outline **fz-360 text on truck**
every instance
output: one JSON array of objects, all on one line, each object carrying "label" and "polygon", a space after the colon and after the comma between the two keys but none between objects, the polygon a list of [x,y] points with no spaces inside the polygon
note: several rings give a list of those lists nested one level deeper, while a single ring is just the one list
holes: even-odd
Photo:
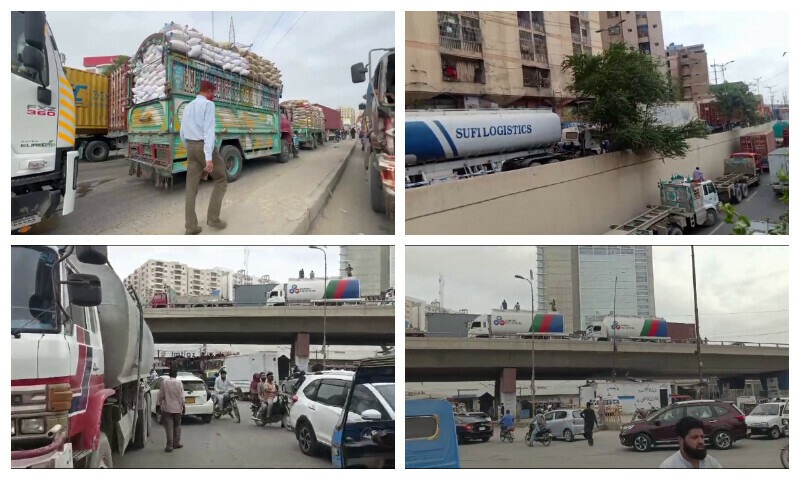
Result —
[{"label": "fz-360 text on truck", "polygon": [[123,454],[128,447],[143,448],[150,434],[150,415],[152,399],[145,380],[154,359],[153,337],[145,323],[139,300],[128,292],[107,261],[106,247],[80,247],[14,246],[11,250],[11,383],[11,467],[28,468],[113,467],[112,452]]},{"label": "fz-360 text on truck", "polygon": [[[366,132],[368,148],[365,158],[365,167],[368,172],[371,206],[375,212],[387,214],[392,219],[394,215],[395,181],[394,121],[395,115],[395,48],[384,48],[370,50],[367,68],[362,62],[351,66],[351,75],[353,83],[360,83],[366,81],[368,72],[370,82],[365,96],[366,104],[359,105],[365,109],[362,127]],[[373,68],[372,54],[379,51],[387,51]]]},{"label": "fz-360 text on truck", "polygon": [[77,153],[74,149],[75,137],[75,102],[71,85],[67,81],[55,40],[43,12],[11,12],[11,44],[12,50],[10,83],[11,89],[11,231],[27,232],[33,225],[56,214],[63,196],[62,216],[74,211],[77,183]]}]

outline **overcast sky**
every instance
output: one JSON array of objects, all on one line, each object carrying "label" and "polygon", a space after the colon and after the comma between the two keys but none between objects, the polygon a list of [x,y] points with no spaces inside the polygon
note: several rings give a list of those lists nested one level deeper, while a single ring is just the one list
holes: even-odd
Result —
[{"label": "overcast sky", "polygon": [[[206,268],[221,267],[236,271],[244,267],[244,248],[249,248],[249,271],[251,275],[269,274],[271,278],[282,282],[291,277],[296,278],[301,267],[305,269],[306,277],[312,269],[321,278],[324,271],[324,262],[322,252],[303,246],[275,247],[256,246],[252,247],[232,246],[199,247],[193,246],[147,246],[125,247],[109,246],[109,259],[115,271],[123,279],[149,259],[181,262],[196,268]],[[289,355],[289,346],[225,345],[208,345],[211,350],[232,350],[247,353],[262,350],[272,351],[276,350]],[[339,274],[339,246],[328,247],[328,275],[333,276]],[[369,352],[380,350],[373,347],[349,346],[330,346],[330,352]],[[200,345],[196,344],[183,345],[165,344],[157,347],[164,350],[199,350]]]},{"label": "overcast sky", "polygon": [[[394,12],[214,12],[213,38],[218,41],[228,41],[230,20],[233,16],[237,43],[254,44],[253,51],[276,64],[282,73],[284,87],[282,100],[304,99],[330,107],[349,106],[356,109],[366,91],[366,83],[352,84],[350,76],[350,65],[360,62],[366,63],[369,50],[375,48],[394,47]],[[124,54],[132,56],[147,36],[160,30],[165,23],[173,22],[194,27],[208,37],[212,36],[212,12],[51,12],[47,15],[60,51],[66,55],[68,67],[82,68],[84,57]]]},{"label": "overcast sky", "polygon": [[[789,342],[789,264],[788,247],[695,247],[699,312],[702,336],[713,340]],[[438,274],[442,274],[445,280],[445,307],[456,310],[466,308],[471,313],[487,313],[505,298],[511,307],[518,300],[524,309],[530,306],[530,288],[527,283],[514,278],[517,273],[527,277],[530,269],[535,269],[536,247],[529,246],[475,247],[410,247],[406,251],[406,295],[430,302],[438,297]],[[690,246],[682,247],[653,247],[654,291],[657,315],[670,321],[688,323],[694,321]]]},{"label": "overcast sky", "polygon": [[[774,85],[775,103],[782,103],[783,91],[789,88],[789,53],[784,57],[782,53],[788,51],[790,23],[788,13],[758,11],[742,12],[672,12],[662,11],[662,17],[665,45],[672,43],[688,46],[703,43],[707,53],[709,68],[710,84],[714,83],[712,64],[723,64],[730,61],[735,61],[726,67],[725,78],[729,82],[733,81],[754,82],[757,77],[761,77],[761,94],[764,95],[765,102],[769,103],[769,91],[764,86]],[[718,68],[718,82],[722,83],[721,73]],[[750,89],[755,93],[757,88]]]}]

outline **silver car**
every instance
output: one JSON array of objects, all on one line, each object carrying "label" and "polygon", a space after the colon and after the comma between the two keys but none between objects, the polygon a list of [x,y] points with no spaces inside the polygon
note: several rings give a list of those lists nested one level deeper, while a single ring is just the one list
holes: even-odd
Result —
[{"label": "silver car", "polygon": [[563,438],[568,442],[572,442],[576,436],[584,434],[584,420],[581,416],[582,409],[559,409],[548,412],[544,415],[547,426],[551,431],[554,438]]}]

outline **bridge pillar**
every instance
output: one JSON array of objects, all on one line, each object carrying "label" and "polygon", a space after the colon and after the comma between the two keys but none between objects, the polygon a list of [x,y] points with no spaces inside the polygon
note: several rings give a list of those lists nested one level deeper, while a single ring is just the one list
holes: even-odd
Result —
[{"label": "bridge pillar", "polygon": [[518,419],[519,415],[517,406],[516,395],[516,368],[504,368],[499,379],[496,384],[496,390],[499,394],[499,404],[502,405],[503,410],[501,415],[505,414],[505,410],[510,410]]},{"label": "bridge pillar", "polygon": [[298,333],[295,340],[294,344],[292,345],[293,349],[293,360],[295,365],[302,371],[308,371],[309,367],[310,343],[310,337],[308,333]]}]

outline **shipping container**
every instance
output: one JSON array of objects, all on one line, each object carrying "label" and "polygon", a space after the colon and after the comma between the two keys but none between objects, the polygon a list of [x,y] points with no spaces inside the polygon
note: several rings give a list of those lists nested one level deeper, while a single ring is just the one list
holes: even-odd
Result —
[{"label": "shipping container", "polygon": [[234,285],[233,301],[236,306],[265,306],[267,302],[267,296],[278,284],[260,284],[258,285]]},{"label": "shipping container", "polygon": [[742,152],[755,153],[764,166],[768,166],[766,161],[769,153],[776,149],[775,135],[772,129],[768,131],[749,135],[742,135],[740,138],[740,147]]},{"label": "shipping container", "polygon": [[130,69],[127,62],[110,75],[109,100],[109,131],[116,132],[127,132],[128,108],[128,94],[130,78]]},{"label": "shipping container", "polygon": [[73,89],[76,106],[76,135],[103,134],[108,131],[108,116],[109,76],[77,69],[65,67],[66,76]]},{"label": "shipping container", "polygon": [[338,111],[320,104],[315,104],[315,106],[319,107],[323,110],[324,118],[324,124],[326,130],[338,130],[343,128],[343,123],[341,115]]},{"label": "shipping container", "polygon": [[695,339],[695,325],[691,323],[681,323],[667,322],[667,333],[672,342],[681,342],[690,341]]}]

